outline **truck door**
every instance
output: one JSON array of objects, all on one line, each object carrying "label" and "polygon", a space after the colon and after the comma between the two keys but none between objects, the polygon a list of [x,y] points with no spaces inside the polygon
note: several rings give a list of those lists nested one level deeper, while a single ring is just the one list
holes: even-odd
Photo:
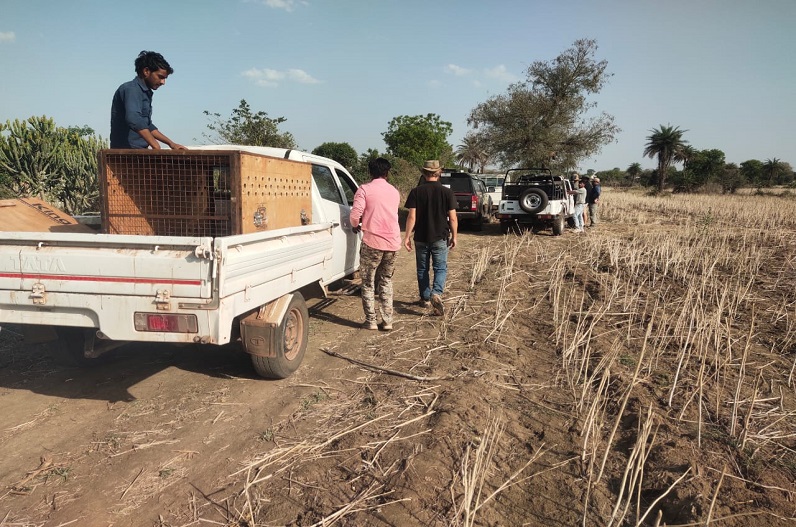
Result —
[{"label": "truck door", "polygon": [[[312,171],[313,181],[321,198],[317,205],[322,211],[325,221],[336,223],[333,234],[334,254],[332,262],[327,268],[323,278],[324,283],[329,283],[355,271],[359,265],[359,236],[351,231],[350,214],[351,204],[347,198],[336,174],[330,167],[324,165],[312,164]],[[351,189],[349,185],[353,184],[355,192],[356,185],[353,181],[344,183]],[[351,202],[353,199],[353,192],[351,192]],[[316,204],[312,203],[314,209]]]}]

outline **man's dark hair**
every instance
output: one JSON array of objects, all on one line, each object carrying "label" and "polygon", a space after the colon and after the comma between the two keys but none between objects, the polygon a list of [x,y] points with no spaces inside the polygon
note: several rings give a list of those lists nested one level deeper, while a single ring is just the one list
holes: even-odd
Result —
[{"label": "man's dark hair", "polygon": [[168,74],[172,74],[174,70],[173,69],[161,54],[151,51],[141,51],[135,61],[135,70],[137,75],[142,75],[144,68],[148,69],[152,72],[162,69],[168,72]]},{"label": "man's dark hair", "polygon": [[381,178],[385,178],[387,174],[391,168],[390,162],[385,158],[379,157],[380,158],[371,159],[368,163],[368,171],[373,179]]}]

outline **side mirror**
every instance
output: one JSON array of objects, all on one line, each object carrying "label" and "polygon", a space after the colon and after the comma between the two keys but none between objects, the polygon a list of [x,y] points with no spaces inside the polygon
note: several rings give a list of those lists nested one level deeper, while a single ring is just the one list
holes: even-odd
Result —
[{"label": "side mirror", "polygon": [[487,192],[495,192],[495,187],[493,186],[489,186],[491,187],[487,187]]}]

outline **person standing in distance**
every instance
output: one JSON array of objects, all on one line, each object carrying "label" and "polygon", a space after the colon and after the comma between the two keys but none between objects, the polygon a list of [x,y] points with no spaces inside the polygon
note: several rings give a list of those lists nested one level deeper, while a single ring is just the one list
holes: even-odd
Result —
[{"label": "person standing in distance", "polygon": [[350,221],[355,231],[361,230],[363,234],[360,252],[360,273],[362,281],[362,303],[366,321],[362,324],[363,329],[378,330],[376,309],[375,305],[377,296],[382,320],[381,329],[387,331],[392,330],[393,316],[393,290],[392,277],[394,273],[396,256],[401,246],[401,237],[398,219],[398,210],[400,203],[400,195],[398,190],[388,182],[391,165],[388,160],[380,157],[369,161],[368,168],[371,181],[360,186],[355,194],[352,208],[350,212]]},{"label": "person standing in distance", "polygon": [[575,196],[574,205],[574,219],[575,227],[574,232],[579,233],[584,232],[584,224],[583,213],[587,196],[587,192],[585,188],[585,183],[582,179],[577,181],[578,189],[570,191],[568,193]]},{"label": "person standing in distance", "polygon": [[600,179],[595,176],[592,180],[592,184],[591,188],[588,192],[586,203],[588,204],[588,212],[590,220],[590,224],[589,227],[595,227],[599,222],[599,200],[601,193]]},{"label": "person standing in distance", "polygon": [[134,79],[120,85],[113,96],[111,112],[111,124],[110,147],[124,149],[161,149],[160,143],[164,143],[172,149],[186,149],[181,145],[176,143],[159,131],[152,121],[152,106],[153,92],[165,83],[168,76],[173,73],[173,69],[160,53],[149,51],[141,51],[134,62],[136,74]]},{"label": "person standing in distance", "polygon": [[[422,171],[426,181],[410,191],[405,204],[408,211],[404,242],[404,246],[408,252],[412,252],[412,239],[415,243],[417,279],[420,297],[420,305],[424,307],[433,307],[435,313],[440,316],[444,314],[444,306],[442,299],[447,273],[447,262],[448,250],[456,247],[458,223],[456,212],[457,200],[452,190],[440,184],[441,167],[438,160],[425,161]],[[433,268],[433,283],[430,278],[429,267]]]}]

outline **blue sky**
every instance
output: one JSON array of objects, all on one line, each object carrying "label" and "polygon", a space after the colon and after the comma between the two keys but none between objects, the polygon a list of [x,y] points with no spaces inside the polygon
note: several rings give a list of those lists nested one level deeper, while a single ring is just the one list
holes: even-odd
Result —
[{"label": "blue sky", "polygon": [[176,71],[154,97],[154,121],[165,134],[184,145],[207,143],[205,110],[227,117],[243,98],[256,110],[287,119],[279,128],[292,133],[303,150],[311,150],[323,142],[349,142],[360,154],[369,148],[385,151],[382,135],[393,116],[434,113],[454,125],[450,141],[456,147],[467,131],[466,116],[477,104],[505,91],[510,83],[525,79],[526,68],[536,60],[550,61],[580,38],[597,39],[597,59],[607,61],[611,79],[596,100],[599,110],[614,115],[622,133],[598,155],[581,163],[580,169],[605,170],[638,162],[648,168],[655,162],[641,155],[650,129],[669,124],[688,130],[684,137],[697,149],[719,148],[730,162],[777,158],[796,166],[794,127],[796,120],[796,0],[785,0],[401,0],[165,0],[155,3],[133,3],[114,0],[0,0],[0,68],[3,78],[0,101],[0,122],[46,114],[60,126],[87,125],[108,138],[110,101],[118,85],[135,77],[133,60],[144,49],[161,52]]}]

